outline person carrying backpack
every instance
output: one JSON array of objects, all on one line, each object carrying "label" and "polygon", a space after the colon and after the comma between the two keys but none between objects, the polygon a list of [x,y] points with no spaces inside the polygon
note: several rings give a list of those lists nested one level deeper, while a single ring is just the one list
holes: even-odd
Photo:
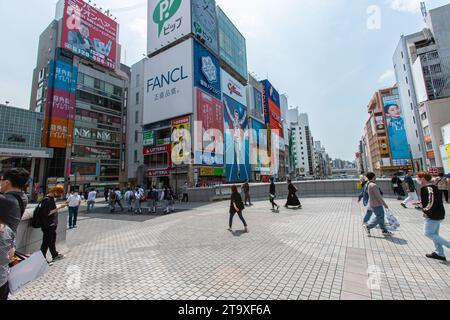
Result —
[{"label": "person carrying backpack", "polygon": [[148,192],[149,209],[150,213],[156,214],[157,205],[158,197],[158,192],[156,189],[156,187],[150,187],[149,194]]},{"label": "person carrying backpack", "polygon": [[35,214],[38,218],[40,223],[40,227],[43,233],[43,241],[41,246],[41,250],[45,258],[49,249],[52,256],[54,262],[65,257],[56,250],[56,246],[58,219],[59,211],[67,206],[65,203],[57,207],[55,199],[61,197],[64,193],[64,186],[56,186],[50,190],[50,193],[44,198],[36,209]]},{"label": "person carrying backpack", "polygon": [[245,232],[247,233],[249,232],[247,223],[246,222],[244,218],[242,213],[245,208],[242,198],[238,191],[237,186],[233,185],[231,189],[232,193],[231,197],[230,208],[229,228],[228,231],[233,232],[232,227],[234,215],[237,213],[245,228]]}]

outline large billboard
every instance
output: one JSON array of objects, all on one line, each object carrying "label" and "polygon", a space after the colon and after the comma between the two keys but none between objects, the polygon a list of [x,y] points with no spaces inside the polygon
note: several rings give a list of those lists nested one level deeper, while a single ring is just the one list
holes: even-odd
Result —
[{"label": "large billboard", "polygon": [[247,108],[239,102],[224,94],[223,99],[225,118],[225,148],[226,170],[226,178],[227,182],[240,182],[249,179],[251,174],[249,154],[249,142],[248,131],[249,127],[248,120]]},{"label": "large billboard", "polygon": [[221,80],[222,92],[236,101],[245,107],[247,106],[246,87],[245,87],[228,73],[222,69],[221,70]]},{"label": "large billboard", "polygon": [[385,118],[386,116],[386,125],[389,139],[389,143],[391,152],[391,157],[393,161],[394,165],[405,165],[409,164],[410,155],[409,148],[405,126],[400,103],[398,96],[391,96],[389,97],[384,97],[383,99]]},{"label": "large billboard", "polygon": [[195,86],[210,94],[221,101],[221,88],[220,61],[199,43],[194,40],[194,58]]},{"label": "large billboard", "polygon": [[216,9],[216,0],[192,0],[192,30],[195,35],[199,38],[213,51],[218,54],[219,52],[218,45],[219,47],[218,34],[218,25]]},{"label": "large billboard", "polygon": [[193,77],[192,40],[188,40],[164,52],[145,61],[144,106],[144,110],[143,121],[144,125],[182,116],[193,113]]},{"label": "large billboard", "polygon": [[45,119],[43,131],[43,146],[51,148],[66,148],[72,145],[73,137],[75,110],[75,97],[77,81],[77,68],[65,62],[52,60],[50,63],[50,69],[46,102],[45,113]]},{"label": "large billboard", "polygon": [[171,126],[172,130],[171,137],[172,159],[172,163],[175,163],[177,165],[185,164],[189,164],[191,159],[191,152],[190,129],[190,116],[184,117],[172,120]]},{"label": "large billboard", "polygon": [[199,89],[196,89],[197,103],[197,120],[199,123],[195,130],[197,130],[195,138],[197,140],[195,146],[195,164],[213,166],[217,165],[222,166],[224,162],[223,138],[224,134],[224,114],[222,102],[207,94]]},{"label": "large billboard", "polygon": [[[171,144],[153,147],[145,147],[143,151],[144,156],[150,156],[150,168],[147,172],[148,177],[165,177],[170,176],[171,168],[171,145]],[[157,157],[161,155],[160,159]]]},{"label": "large billboard", "polygon": [[64,12],[62,24],[61,47],[70,50],[75,54],[88,59],[108,68],[115,69],[117,61],[117,52],[118,24],[112,19],[82,0],[65,0]]},{"label": "large billboard", "polygon": [[151,54],[158,50],[163,48],[183,37],[191,33],[191,0],[148,0],[148,15],[147,48],[148,54]]},{"label": "large billboard", "polygon": [[262,123],[256,120],[252,120],[252,131],[253,137],[251,138],[252,146],[251,144],[250,154],[251,164],[256,163],[255,171],[260,171],[258,172],[266,173],[270,172],[270,159],[266,158],[268,153],[267,142],[268,142],[267,135],[267,131],[266,126]]}]

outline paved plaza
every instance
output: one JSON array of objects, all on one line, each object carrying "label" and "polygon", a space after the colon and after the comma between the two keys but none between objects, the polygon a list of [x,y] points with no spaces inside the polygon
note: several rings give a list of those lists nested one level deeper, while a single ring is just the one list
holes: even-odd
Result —
[{"label": "paved plaza", "polygon": [[[79,300],[104,299],[227,299],[250,300],[279,299],[283,300],[354,299],[450,299],[450,264],[426,259],[424,254],[433,252],[433,243],[422,235],[422,213],[414,209],[404,210],[394,199],[388,202],[401,222],[401,229],[391,238],[382,238],[380,230],[372,230],[373,237],[368,239],[362,227],[362,209],[355,199],[347,198],[303,199],[304,210],[281,209],[279,213],[272,212],[267,201],[258,202],[244,212],[251,232],[247,234],[240,231],[244,228],[236,215],[234,224],[235,234],[227,231],[229,202],[180,205],[176,214],[155,217],[149,216],[112,215],[102,208],[89,215],[82,214],[77,229],[68,231],[66,259],[54,264],[48,273],[11,299],[75,299]],[[445,222],[441,228],[441,235],[450,239],[450,222]]]}]

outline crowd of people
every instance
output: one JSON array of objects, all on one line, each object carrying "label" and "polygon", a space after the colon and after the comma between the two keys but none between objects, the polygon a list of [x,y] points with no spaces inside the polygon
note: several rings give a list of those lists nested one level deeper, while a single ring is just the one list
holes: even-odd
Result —
[{"label": "crowd of people", "polygon": [[[444,200],[449,203],[448,198],[449,182],[450,178],[441,173],[437,178],[433,178],[430,173],[422,172],[418,172],[414,182],[413,173],[410,169],[403,182],[398,174],[394,174],[391,181],[392,188],[398,199],[402,201],[401,206],[407,210],[409,202],[418,210],[422,212],[424,220],[424,235],[434,242],[435,250],[432,254],[426,254],[427,258],[443,261],[447,261],[445,256],[444,247],[450,248],[450,242],[440,236],[439,231],[446,214],[444,204]],[[367,209],[363,220],[363,226],[368,236],[371,237],[371,230],[379,226],[384,236],[388,237],[392,236],[392,232],[388,231],[385,222],[386,211],[389,207],[383,198],[383,193],[376,183],[376,175],[373,173],[369,173],[365,176],[361,176],[360,180],[362,188],[359,197],[359,201],[364,200],[363,205]],[[373,215],[375,215],[375,219],[371,220]],[[405,183],[405,189],[402,187]]]}]

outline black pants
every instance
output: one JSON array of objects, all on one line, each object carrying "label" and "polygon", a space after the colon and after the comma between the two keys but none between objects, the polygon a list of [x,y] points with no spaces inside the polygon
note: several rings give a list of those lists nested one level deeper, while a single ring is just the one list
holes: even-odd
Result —
[{"label": "black pants", "polygon": [[187,193],[184,193],[183,195],[182,202],[187,202],[185,203],[189,202],[189,197]]},{"label": "black pants", "polygon": [[0,301],[6,301],[8,299],[9,291],[9,285],[7,281],[3,286],[0,287]]},{"label": "black pants", "polygon": [[[247,227],[247,224],[242,214],[242,211],[238,212],[237,212],[238,215],[244,226],[245,227]],[[232,213],[230,213],[229,228],[231,229],[232,227],[234,215],[237,213]]]},{"label": "black pants", "polygon": [[46,229],[42,229],[44,235],[43,236],[43,241],[41,246],[41,250],[44,256],[45,258],[47,253],[49,249],[53,258],[57,257],[59,254],[56,249],[56,240],[57,236],[56,231],[57,227],[56,226],[54,227],[50,227]]},{"label": "black pants", "polygon": [[121,209],[121,211],[123,211],[123,207],[120,200],[116,200],[115,203],[116,204],[118,204]]},{"label": "black pants", "polygon": [[274,208],[279,206],[275,203],[274,199],[275,201],[275,198],[271,198],[270,201],[272,205],[272,209],[276,209]]},{"label": "black pants", "polygon": [[250,193],[248,192],[244,192],[244,200],[245,198],[244,202],[245,204],[249,203],[247,204],[251,205]]},{"label": "black pants", "polygon": [[445,199],[445,200],[448,204],[449,200],[449,194],[448,190],[440,190],[440,191],[442,194],[442,198]]}]

